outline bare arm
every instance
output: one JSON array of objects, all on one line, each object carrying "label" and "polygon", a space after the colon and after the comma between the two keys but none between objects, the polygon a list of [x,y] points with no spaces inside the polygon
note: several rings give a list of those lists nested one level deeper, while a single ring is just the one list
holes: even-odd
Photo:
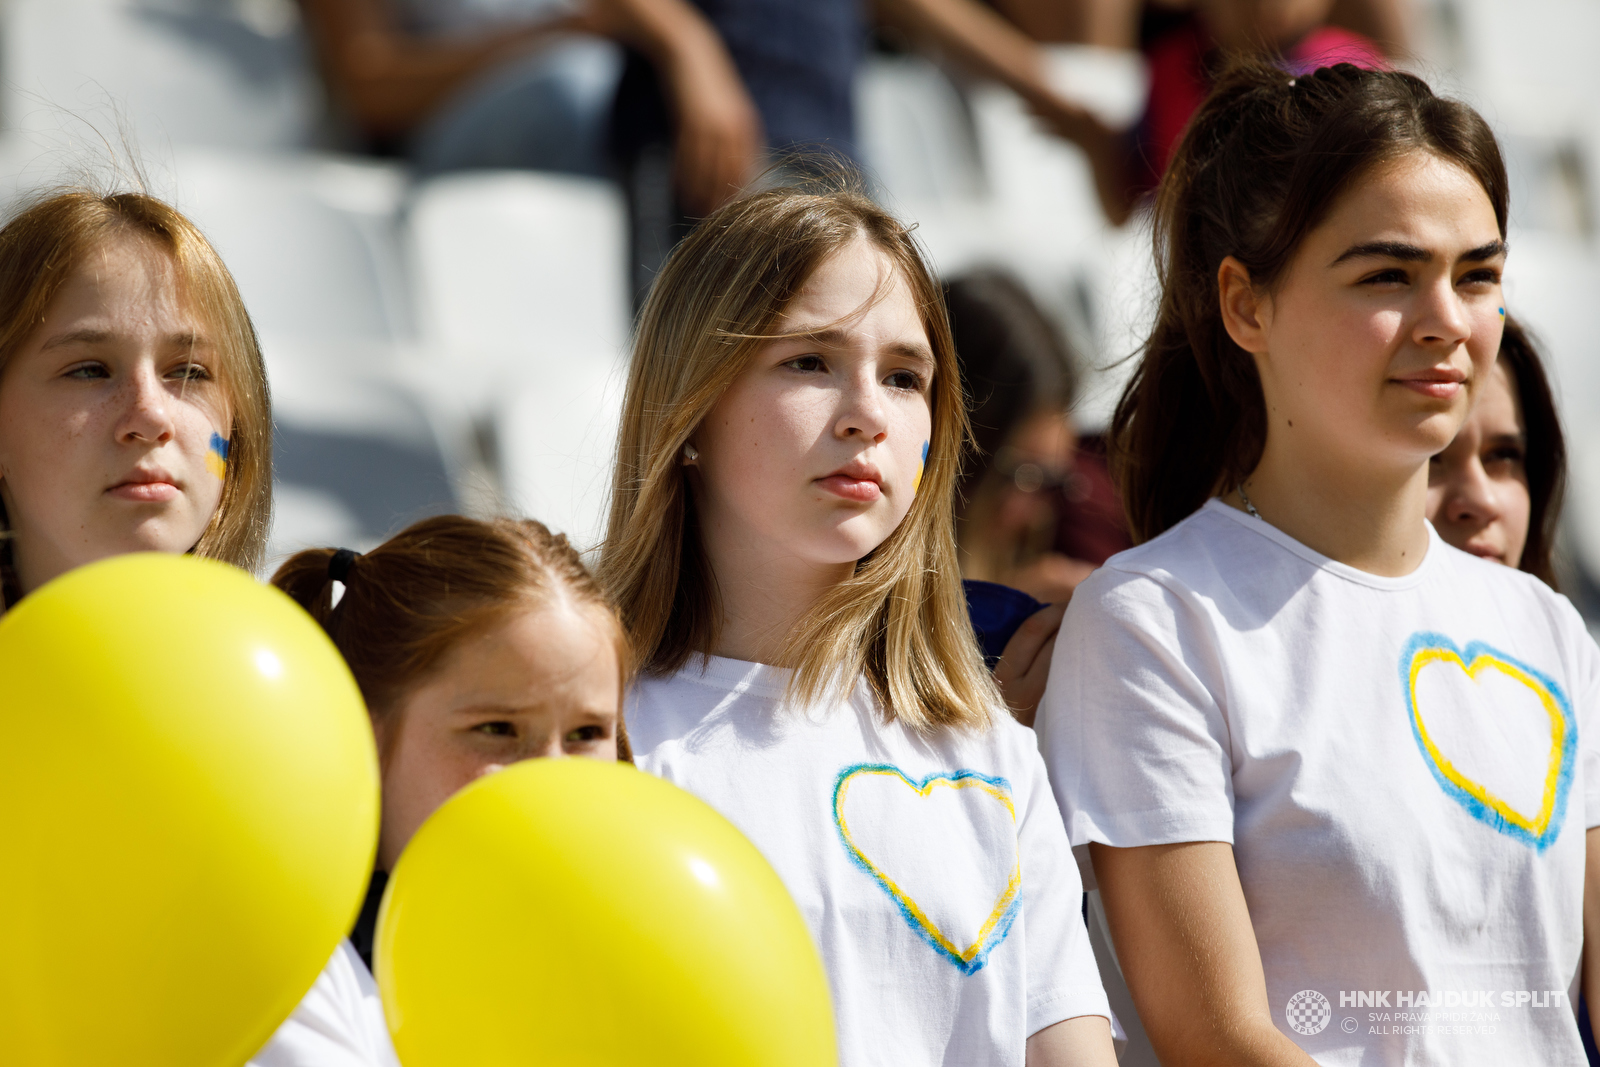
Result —
[{"label": "bare arm", "polygon": [[1059,96],[1048,82],[1045,58],[1040,46],[992,9],[973,0],[877,0],[879,17],[933,43],[979,74],[1010,86],[1056,134],[1079,145],[1088,156],[1103,209],[1112,222],[1120,225],[1129,215],[1133,203],[1127,189],[1126,164],[1120,138],[1086,109]]},{"label": "bare arm", "polygon": [[686,0],[591,0],[587,17],[594,30],[629,44],[647,57],[660,75],[678,124],[675,159],[678,192],[687,210],[706,214],[725,202],[756,174],[765,144],[759,114],[720,36],[702,13]]},{"label": "bare arm", "polygon": [[1119,959],[1143,1025],[1165,1067],[1314,1067],[1314,1061],[1273,1025],[1259,952],[1230,845],[1217,841],[1115,849],[1091,843],[1090,852]]},{"label": "bare arm", "polygon": [[1092,1015],[1070,1018],[1052,1025],[1030,1036],[1026,1045],[1026,1067],[1116,1067],[1116,1058],[1109,1021],[1105,1017]]},{"label": "bare arm", "polygon": [[530,50],[553,33],[574,28],[578,20],[568,17],[515,26],[471,38],[434,41],[408,34],[397,25],[387,0],[301,0],[304,16],[330,87],[369,136],[396,136],[410,131],[460,86],[486,69]]}]

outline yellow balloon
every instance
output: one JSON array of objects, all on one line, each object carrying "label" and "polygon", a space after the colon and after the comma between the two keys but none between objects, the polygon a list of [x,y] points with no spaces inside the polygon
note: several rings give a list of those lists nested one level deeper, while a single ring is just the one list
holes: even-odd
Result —
[{"label": "yellow balloon", "polygon": [[85,566],[41,587],[0,621],[0,1062],[49,1067],[239,1067],[262,1046],[311,985],[358,912],[375,849],[378,820],[376,756],[359,691],[330,640],[288,597],[224,563],[140,553]]},{"label": "yellow balloon", "polygon": [[379,917],[375,959],[378,983],[397,1050],[406,1067],[565,1067],[830,1067],[838,1062],[827,979],[805,923],[776,874],[750,842],[709,806],[674,786],[624,765],[580,759],[526,761],[476,782],[448,801],[421,827],[396,864]]}]

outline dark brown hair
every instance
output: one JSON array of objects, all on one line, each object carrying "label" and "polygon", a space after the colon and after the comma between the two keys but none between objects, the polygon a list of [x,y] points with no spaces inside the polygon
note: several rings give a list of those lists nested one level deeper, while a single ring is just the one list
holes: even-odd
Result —
[{"label": "dark brown hair", "polygon": [[1529,525],[1519,567],[1557,589],[1552,557],[1566,479],[1566,446],[1554,398],[1534,341],[1523,326],[1508,315],[1498,358],[1505,365],[1515,393],[1524,428],[1524,466],[1530,497]]},{"label": "dark brown hair", "polygon": [[1424,82],[1412,75],[1339,64],[1297,79],[1273,65],[1245,59],[1228,68],[1190,122],[1157,195],[1153,236],[1162,292],[1155,326],[1111,422],[1111,460],[1135,541],[1153,538],[1199,508],[1208,497],[1234,489],[1258,464],[1267,434],[1264,402],[1255,362],[1226,333],[1220,312],[1217,276],[1223,258],[1232,255],[1248,269],[1253,285],[1269,288],[1279,279],[1307,234],[1324,219],[1340,196],[1374,166],[1420,150],[1460,165],[1481,184],[1493,208],[1501,236],[1505,235],[1508,191],[1504,164],[1493,133],[1472,107],[1435,96]]},{"label": "dark brown hair", "polygon": [[[542,603],[565,592],[580,604],[600,609],[615,640],[625,692],[630,658],[626,635],[609,601],[564,535],[555,535],[538,521],[503,519],[484,521],[454,515],[423,519],[348,563],[344,595],[332,604],[334,548],[307,549],[292,556],[275,573],[271,582],[301,604],[328,633],[350,668],[372,715],[385,716],[462,638],[496,622],[514,610]],[[619,755],[628,758],[620,714],[617,727]]]},{"label": "dark brown hair", "polygon": [[984,267],[951,279],[945,291],[955,348],[968,401],[976,456],[963,475],[962,491],[968,496],[992,465],[995,456],[1028,417],[1047,408],[1063,412],[1071,405],[1075,391],[1075,366],[1064,337],[1013,274]]}]

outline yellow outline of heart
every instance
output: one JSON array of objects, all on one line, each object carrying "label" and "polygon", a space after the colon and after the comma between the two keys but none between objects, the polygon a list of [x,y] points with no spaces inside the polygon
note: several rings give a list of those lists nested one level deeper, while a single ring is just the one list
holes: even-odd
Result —
[{"label": "yellow outline of heart", "polygon": [[1016,811],[1009,792],[1000,781],[969,771],[928,775],[919,785],[898,768],[884,764],[863,764],[846,768],[838,777],[834,793],[834,813],[836,826],[847,849],[854,859],[870,873],[897,904],[905,917],[932,945],[968,975],[983,967],[987,940],[1012,910],[1020,891],[1020,856],[1013,867],[1005,890],[980,929],[975,942],[961,951],[933,922],[915,901],[855,843],[844,815],[844,804],[850,781],[859,775],[868,774],[896,778],[923,798],[929,796],[934,786],[941,785],[954,789],[977,788],[1002,802],[1015,825]]},{"label": "yellow outline of heart", "polygon": [[[1411,657],[1408,680],[1411,716],[1417,734],[1433,763],[1448,780],[1513,826],[1519,827],[1536,839],[1542,838],[1550,824],[1559,791],[1567,727],[1564,710],[1549,689],[1520,666],[1499,656],[1481,651],[1468,665],[1455,649],[1434,646],[1418,649]],[[1497,669],[1535,692],[1552,722],[1552,744],[1542,804],[1538,816],[1532,820],[1464,774],[1441,752],[1428,733],[1417,698],[1416,683],[1422,669],[1435,662],[1453,662],[1477,685],[1479,673],[1488,668]]]}]

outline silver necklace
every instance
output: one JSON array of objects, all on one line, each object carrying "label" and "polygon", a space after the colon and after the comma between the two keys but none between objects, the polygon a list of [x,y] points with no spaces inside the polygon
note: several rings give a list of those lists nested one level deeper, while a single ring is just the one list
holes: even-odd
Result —
[{"label": "silver necklace", "polygon": [[1237,488],[1241,500],[1247,513],[1253,517],[1263,521],[1261,516],[1251,501],[1242,483]]}]

